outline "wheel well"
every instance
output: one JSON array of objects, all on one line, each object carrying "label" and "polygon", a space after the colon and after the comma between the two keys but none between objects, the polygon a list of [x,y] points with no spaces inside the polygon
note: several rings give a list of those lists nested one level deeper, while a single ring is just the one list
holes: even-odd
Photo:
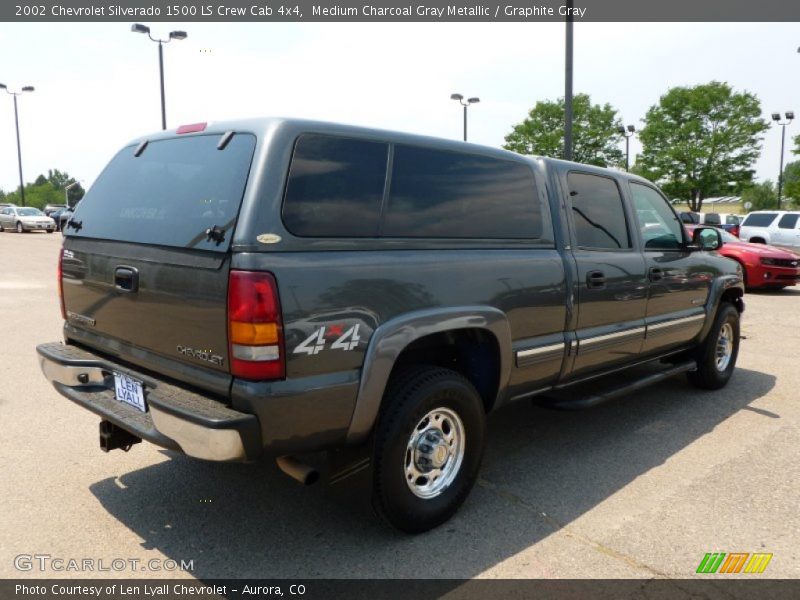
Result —
[{"label": "wheel well", "polygon": [[406,346],[395,362],[392,375],[400,368],[415,364],[435,365],[454,370],[462,375],[473,384],[483,400],[485,410],[489,412],[493,406],[499,389],[500,366],[500,354],[498,342],[492,333],[484,329],[472,328],[447,331],[429,335],[418,339]]},{"label": "wheel well", "polygon": [[749,241],[751,243],[756,243],[765,244],[766,242],[765,238],[759,237],[751,237]]},{"label": "wheel well", "polygon": [[742,290],[738,288],[732,288],[725,290],[720,299],[720,305],[725,302],[731,303],[737,310],[740,314],[744,311],[743,294]]}]

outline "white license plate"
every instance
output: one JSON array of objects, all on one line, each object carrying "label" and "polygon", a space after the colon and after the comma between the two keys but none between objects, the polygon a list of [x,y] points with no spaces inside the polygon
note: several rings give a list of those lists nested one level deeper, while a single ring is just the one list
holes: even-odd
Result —
[{"label": "white license plate", "polygon": [[138,409],[143,412],[147,412],[144,399],[143,385],[141,382],[130,377],[119,373],[114,373],[116,399],[120,401],[128,404]]}]

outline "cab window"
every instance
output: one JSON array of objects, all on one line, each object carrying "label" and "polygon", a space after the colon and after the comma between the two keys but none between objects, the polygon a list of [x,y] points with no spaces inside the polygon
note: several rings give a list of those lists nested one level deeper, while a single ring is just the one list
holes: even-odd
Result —
[{"label": "cab window", "polygon": [[663,196],[648,186],[632,182],[630,186],[633,201],[645,250],[679,250],[683,244],[683,229],[680,221]]}]

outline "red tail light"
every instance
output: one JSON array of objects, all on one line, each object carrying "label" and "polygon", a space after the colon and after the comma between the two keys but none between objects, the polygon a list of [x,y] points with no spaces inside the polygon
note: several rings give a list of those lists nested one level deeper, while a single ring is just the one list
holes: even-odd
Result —
[{"label": "red tail light", "polygon": [[252,380],[268,380],[283,379],[285,375],[285,360],[281,312],[276,280],[271,273],[232,270],[229,277],[228,300],[229,351],[231,364],[231,372],[234,376]]},{"label": "red tail light", "polygon": [[63,290],[63,247],[59,252],[59,257],[57,271],[57,280],[59,300],[62,319],[66,320],[66,314]]}]

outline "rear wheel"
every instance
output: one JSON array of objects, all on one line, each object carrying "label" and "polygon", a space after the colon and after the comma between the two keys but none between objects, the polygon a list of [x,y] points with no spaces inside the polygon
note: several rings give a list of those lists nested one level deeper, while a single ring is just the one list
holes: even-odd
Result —
[{"label": "rear wheel", "polygon": [[394,527],[409,533],[424,532],[445,522],[454,514],[466,498],[475,483],[483,454],[485,421],[483,402],[472,384],[457,372],[437,367],[419,366],[404,370],[390,381],[385,398],[385,405],[376,427],[374,471],[372,502],[376,512]]},{"label": "rear wheel", "polygon": [[724,387],[732,375],[738,355],[740,336],[740,320],[739,313],[734,306],[726,302],[720,306],[713,325],[705,341],[697,351],[697,370],[686,374],[691,384],[704,389],[715,390]]}]

